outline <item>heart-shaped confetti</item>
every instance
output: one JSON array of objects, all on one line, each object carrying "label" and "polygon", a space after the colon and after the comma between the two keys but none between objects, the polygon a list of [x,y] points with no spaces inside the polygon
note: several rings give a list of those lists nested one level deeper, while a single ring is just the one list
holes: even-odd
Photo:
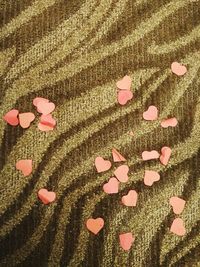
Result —
[{"label": "heart-shaped confetti", "polygon": [[109,160],[105,160],[101,157],[97,157],[95,160],[95,165],[98,173],[106,171],[110,169],[111,167],[111,162]]},{"label": "heart-shaped confetti", "polygon": [[103,189],[105,193],[109,194],[113,194],[118,193],[119,189],[119,184],[120,184],[118,180],[114,177],[111,177],[107,183],[103,185]]},{"label": "heart-shaped confetti", "polygon": [[118,102],[120,105],[124,105],[130,100],[133,98],[133,94],[132,91],[128,90],[120,90],[118,93],[117,97],[118,101]]},{"label": "heart-shaped confetti", "polygon": [[180,76],[184,75],[187,71],[187,68],[183,65],[177,62],[173,62],[171,65],[171,69],[173,73],[179,76]]},{"label": "heart-shaped confetti", "polygon": [[33,104],[36,108],[39,102],[48,103],[49,101],[49,100],[41,97],[37,97],[33,100]]},{"label": "heart-shaped confetti", "polygon": [[158,111],[157,107],[156,107],[152,105],[153,106],[149,106],[148,110],[143,113],[143,118],[148,121],[152,121],[157,119],[158,117]]},{"label": "heart-shaped confetti", "polygon": [[119,181],[124,183],[128,181],[129,177],[128,178],[129,167],[126,165],[122,165],[118,167],[114,172],[114,174]]},{"label": "heart-shaped confetti", "polygon": [[126,251],[130,250],[131,247],[135,239],[132,234],[133,233],[124,233],[119,235],[120,242],[120,246]]},{"label": "heart-shaped confetti", "polygon": [[104,221],[103,218],[97,218],[95,219],[91,218],[87,220],[86,225],[87,229],[96,235],[97,234],[98,234],[101,229],[102,229],[104,225]]},{"label": "heart-shaped confetti", "polygon": [[130,76],[127,75],[125,76],[120,80],[116,83],[117,88],[123,90],[130,90],[131,86],[131,81],[132,81]]},{"label": "heart-shaped confetti", "polygon": [[186,231],[183,220],[180,218],[175,218],[173,222],[170,229],[171,232],[179,236],[181,236],[185,235]]},{"label": "heart-shaped confetti", "polygon": [[40,189],[38,192],[38,196],[39,198],[43,203],[44,204],[48,204],[53,202],[53,200],[54,202],[56,198],[56,194],[55,192],[47,191],[49,190],[42,188],[44,189]]},{"label": "heart-shaped confetti", "polygon": [[146,161],[147,160],[158,159],[160,155],[156,150],[151,150],[153,151],[146,151],[142,152],[142,159]]},{"label": "heart-shaped confetti", "polygon": [[54,127],[43,124],[39,122],[38,125],[38,129],[42,131],[47,132],[54,130]]},{"label": "heart-shaped confetti", "polygon": [[57,124],[56,123],[55,118],[54,120],[51,114],[47,114],[49,115],[41,115],[40,120],[41,123],[48,126],[53,127]]},{"label": "heart-shaped confetti", "polygon": [[166,119],[161,122],[161,126],[164,128],[172,127],[176,127],[178,123],[177,119],[175,117],[173,118]]},{"label": "heart-shaped confetti", "polygon": [[158,181],[160,180],[160,176],[158,172],[150,170],[146,170],[145,172],[144,179],[144,184],[148,186],[152,186],[154,182]]},{"label": "heart-shaped confetti", "polygon": [[20,113],[19,116],[19,122],[21,127],[24,128],[28,128],[30,125],[33,120],[34,122],[35,116],[33,113],[29,112],[25,113]]},{"label": "heart-shaped confetti", "polygon": [[112,151],[113,161],[116,162],[126,161],[126,160],[117,150],[113,148]]},{"label": "heart-shaped confetti", "polygon": [[167,147],[163,147],[161,150],[160,162],[164,165],[166,166],[168,163],[169,162],[172,151],[171,148]]},{"label": "heart-shaped confetti", "polygon": [[27,159],[25,160],[19,160],[16,164],[16,169],[21,171],[25,177],[26,176],[27,176],[31,174],[32,172],[32,160]]},{"label": "heart-shaped confetti", "polygon": [[55,104],[51,102],[47,102],[47,103],[43,101],[41,103],[40,101],[37,105],[37,110],[38,112],[44,114],[42,115],[47,115],[53,112],[55,108]]},{"label": "heart-shaped confetti", "polygon": [[186,201],[178,197],[174,196],[175,197],[171,197],[169,201],[169,202],[173,209],[173,212],[176,214],[181,214],[185,206]]},{"label": "heart-shaped confetti", "polygon": [[138,197],[138,193],[134,190],[130,190],[127,195],[123,196],[122,199],[122,203],[126,206],[127,206],[131,207],[136,206],[137,201]]},{"label": "heart-shaped confetti", "polygon": [[19,120],[18,117],[19,111],[15,109],[14,109],[12,110],[11,110],[7,113],[4,115],[3,119],[9,124],[13,126],[17,126],[19,124]]}]

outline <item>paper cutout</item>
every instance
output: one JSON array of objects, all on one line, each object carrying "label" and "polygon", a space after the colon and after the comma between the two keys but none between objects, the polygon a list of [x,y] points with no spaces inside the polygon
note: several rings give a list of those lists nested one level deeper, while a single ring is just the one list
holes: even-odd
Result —
[{"label": "paper cutout", "polygon": [[127,206],[131,207],[136,206],[137,201],[138,197],[138,193],[134,190],[130,190],[127,195],[123,196],[122,199],[122,203],[126,206]]},{"label": "paper cutout", "polygon": [[42,115],[47,115],[53,112],[55,108],[55,104],[51,102],[45,103],[47,102],[38,102],[37,106],[37,110],[38,112],[44,114]]},{"label": "paper cutout", "polygon": [[39,122],[38,125],[39,130],[46,132],[51,131],[55,128],[54,127],[43,124]]},{"label": "paper cutout", "polygon": [[160,180],[160,176],[158,172],[150,170],[146,170],[145,172],[144,179],[144,184],[148,186],[152,186],[154,182],[158,181]]},{"label": "paper cutout", "polygon": [[172,151],[171,148],[167,147],[163,147],[161,150],[160,162],[164,165],[166,166],[168,163],[170,159]]},{"label": "paper cutout", "polygon": [[113,194],[118,193],[119,189],[119,184],[120,184],[118,180],[114,177],[111,177],[107,183],[103,185],[103,189],[105,193],[109,194]]},{"label": "paper cutout", "polygon": [[106,171],[110,169],[111,167],[111,162],[109,160],[105,160],[101,157],[97,157],[95,160],[95,165],[98,173]]},{"label": "paper cutout", "polygon": [[126,161],[126,160],[117,150],[113,148],[112,151],[113,161],[116,162]]},{"label": "paper cutout", "polygon": [[117,92],[119,93],[118,94],[117,96],[118,102],[120,105],[124,105],[130,100],[133,98],[133,94],[132,91],[128,90],[121,90]]},{"label": "paper cutout", "polygon": [[41,123],[48,126],[53,127],[57,124],[56,123],[55,118],[54,120],[51,114],[47,114],[49,115],[41,115],[40,120]]},{"label": "paper cutout", "polygon": [[17,126],[19,124],[19,120],[18,117],[19,111],[15,109],[11,110],[5,114],[3,118],[4,120],[5,121],[9,124],[13,126]]},{"label": "paper cutout", "polygon": [[183,220],[180,218],[175,218],[173,222],[170,229],[171,232],[179,236],[184,236],[186,233],[186,231]]},{"label": "paper cutout", "polygon": [[172,197],[171,197],[169,202],[173,209],[173,212],[178,215],[181,214],[185,206],[186,201],[178,197],[174,196]]},{"label": "paper cutout", "polygon": [[152,121],[157,119],[158,117],[158,111],[157,107],[153,106],[149,106],[148,110],[143,113],[143,118],[148,121]]},{"label": "paper cutout", "polygon": [[27,176],[31,174],[32,172],[32,160],[27,159],[25,160],[19,160],[16,164],[16,169],[21,171],[25,177],[26,176]]},{"label": "paper cutout", "polygon": [[147,160],[158,159],[160,155],[156,150],[151,150],[153,151],[146,151],[142,152],[142,159],[146,161]]},{"label": "paper cutout", "polygon": [[47,103],[50,101],[48,99],[40,97],[36,97],[33,101],[33,104],[36,108],[39,102]]},{"label": "paper cutout", "polygon": [[128,178],[129,167],[126,165],[122,165],[118,167],[114,172],[114,174],[119,181],[124,183],[128,181],[129,177]]},{"label": "paper cutout", "polygon": [[95,219],[91,218],[87,220],[86,225],[87,229],[92,232],[92,233],[96,235],[97,234],[98,234],[100,230],[104,227],[104,222],[103,218],[97,218]]},{"label": "paper cutout", "polygon": [[19,122],[21,127],[24,128],[28,128],[30,125],[33,120],[34,122],[35,116],[33,113],[29,112],[25,113],[20,113],[19,116]]},{"label": "paper cutout", "polygon": [[131,83],[132,81],[130,76],[127,75],[125,76],[120,80],[116,83],[117,88],[123,90],[130,90],[131,86]]},{"label": "paper cutout", "polygon": [[171,71],[175,74],[179,76],[180,76],[184,75],[187,71],[187,68],[183,65],[181,65],[181,64],[177,62],[173,62],[171,65]]},{"label": "paper cutout", "polygon": [[175,117],[173,118],[166,119],[161,122],[161,126],[164,128],[171,127],[176,127],[178,123],[177,119]]},{"label": "paper cutout", "polygon": [[126,251],[130,250],[131,247],[135,239],[135,237],[133,237],[132,233],[124,233],[119,235],[120,242],[120,246]]},{"label": "paper cutout", "polygon": [[40,189],[38,192],[38,197],[43,203],[44,204],[48,204],[53,202],[53,200],[54,202],[56,198],[56,194],[55,192],[47,191],[49,190],[42,188],[44,189]]}]

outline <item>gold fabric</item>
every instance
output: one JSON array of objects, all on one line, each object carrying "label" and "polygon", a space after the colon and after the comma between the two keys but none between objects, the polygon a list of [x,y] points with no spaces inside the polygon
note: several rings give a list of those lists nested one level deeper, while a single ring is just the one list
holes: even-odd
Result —
[{"label": "gold fabric", "polygon": [[[45,266],[96,267],[183,267],[200,266],[200,173],[199,169],[200,149],[200,0],[23,0],[0,0],[0,72],[1,78],[0,97],[1,101],[0,118],[11,109],[15,108],[23,112],[31,111],[37,114],[37,118],[29,129],[9,126],[1,118],[0,127],[1,156],[0,161],[0,266],[14,266],[41,267]],[[129,182],[121,185],[119,194],[109,196],[103,192],[102,186],[113,173],[114,167],[105,174],[97,174],[94,165],[95,156],[102,156],[111,160],[111,151],[114,146],[127,158],[130,169]],[[39,131],[37,127],[39,117],[31,101],[38,96],[48,98],[57,105],[53,114],[57,121],[56,130],[47,133]],[[173,212],[169,204],[170,196],[179,196],[186,200],[186,206],[180,217],[184,220],[187,233],[182,237],[174,236],[169,230],[173,219],[177,217]],[[135,98],[122,108],[117,102],[115,82],[128,73],[133,79],[132,88]],[[141,153],[145,150],[160,150],[164,146],[171,146],[172,156],[168,165],[164,167],[157,161],[145,162],[141,161]],[[85,221],[91,217],[104,217],[105,227],[96,237],[85,228]],[[119,199],[131,189],[135,189],[139,192],[138,204],[135,208],[123,207]],[[34,165],[32,174],[26,178],[14,168],[18,159],[33,159]],[[49,205],[44,205],[37,199],[37,193],[41,187],[57,192],[57,200]],[[149,188],[143,184],[144,169],[160,170],[161,180]],[[133,232],[135,241],[129,253],[124,251],[119,247],[119,235],[123,232]],[[142,113],[150,105],[156,105],[159,110],[159,119],[154,122],[147,122],[142,119]],[[170,66],[174,60],[187,65],[188,72],[182,78],[171,73]],[[177,127],[164,129],[160,126],[161,118],[176,116],[179,122]],[[134,136],[130,136],[129,132],[133,130]]]}]

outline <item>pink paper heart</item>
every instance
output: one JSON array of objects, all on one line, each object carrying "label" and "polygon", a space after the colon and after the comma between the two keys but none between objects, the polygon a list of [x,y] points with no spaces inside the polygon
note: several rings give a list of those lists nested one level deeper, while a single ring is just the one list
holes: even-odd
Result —
[{"label": "pink paper heart", "polygon": [[53,202],[56,198],[56,194],[55,192],[47,191],[49,190],[42,188],[44,189],[40,189],[38,192],[38,196],[39,198],[43,203],[44,204],[48,204]]},{"label": "pink paper heart", "polygon": [[31,174],[32,172],[32,160],[19,160],[16,164],[16,169],[21,171],[25,177],[26,176],[27,176]]},{"label": "pink paper heart", "polygon": [[173,208],[173,212],[176,214],[181,214],[185,206],[186,201],[178,197],[174,197],[176,196],[172,197],[171,197],[169,202],[170,204]]},{"label": "pink paper heart", "polygon": [[105,193],[110,194],[118,193],[119,189],[119,182],[115,177],[111,177],[108,182],[109,183],[107,183],[103,185],[103,189]]},{"label": "pink paper heart", "polygon": [[118,92],[117,99],[118,97],[118,102],[120,105],[124,105],[130,100],[133,98],[133,94],[132,91],[128,90],[121,90]]},{"label": "pink paper heart", "polygon": [[116,162],[126,161],[126,160],[117,150],[113,148],[112,151],[113,161]]},{"label": "pink paper heart", "polygon": [[37,106],[37,110],[38,112],[44,114],[42,115],[47,115],[54,111],[55,107],[55,104],[51,102],[45,103],[47,102],[41,101],[43,102],[38,102]]},{"label": "pink paper heart", "polygon": [[41,97],[37,97],[33,100],[33,104],[36,108],[39,102],[48,103],[49,101],[49,100]]},{"label": "pink paper heart", "polygon": [[146,160],[157,159],[158,159],[160,155],[156,150],[151,150],[153,151],[146,151],[142,152],[142,159],[146,161]]},{"label": "pink paper heart", "polygon": [[33,120],[34,122],[35,116],[33,113],[29,112],[25,113],[20,113],[19,116],[19,122],[21,127],[24,128],[28,128],[30,125]]},{"label": "pink paper heart", "polygon": [[158,111],[157,107],[153,106],[149,106],[148,110],[143,113],[143,117],[145,120],[152,121],[157,119],[158,117]]},{"label": "pink paper heart", "polygon": [[133,237],[132,233],[123,233],[122,235],[121,233],[119,237],[120,241],[120,245],[123,249],[127,251],[130,250],[131,247],[133,242],[134,242],[135,238],[136,237]]},{"label": "pink paper heart", "polygon": [[47,114],[49,115],[41,115],[40,120],[41,123],[48,126],[54,127],[56,124],[55,118],[54,120],[51,114]]},{"label": "pink paper heart", "polygon": [[111,167],[111,162],[109,160],[105,160],[101,157],[97,157],[95,160],[95,165],[98,173],[106,171],[110,169]]},{"label": "pink paper heart", "polygon": [[53,130],[55,128],[53,126],[49,126],[41,123],[39,121],[38,125],[38,129],[44,132],[48,132]]},{"label": "pink paper heart", "polygon": [[131,86],[131,81],[132,81],[130,76],[127,75],[125,76],[120,80],[116,83],[118,89],[125,90],[130,90]]},{"label": "pink paper heart", "polygon": [[97,218],[95,219],[91,218],[87,220],[86,225],[87,229],[96,235],[97,234],[98,234],[101,229],[102,229],[104,225],[104,221],[103,218]]},{"label": "pink paper heart", "polygon": [[158,181],[160,180],[160,176],[158,172],[149,170],[147,170],[145,171],[144,180],[144,184],[148,186],[152,186],[154,182]]},{"label": "pink paper heart", "polygon": [[123,196],[122,198],[122,202],[125,206],[129,206],[133,207],[131,206],[136,206],[137,201],[138,197],[138,193],[134,190],[130,190],[127,195]]},{"label": "pink paper heart", "polygon": [[181,64],[177,62],[173,62],[171,65],[171,69],[173,73],[179,76],[180,76],[184,75],[187,71],[187,68],[183,65],[181,65]]},{"label": "pink paper heart", "polygon": [[172,151],[171,148],[167,147],[163,147],[161,150],[160,162],[164,165],[166,166],[168,163],[170,159]]},{"label": "pink paper heart", "polygon": [[15,109],[14,109],[12,110],[11,110],[4,115],[3,119],[9,124],[13,126],[17,126],[19,123],[18,117],[19,111]]},{"label": "pink paper heart", "polygon": [[119,181],[122,182],[127,182],[129,178],[128,176],[129,168],[127,165],[122,165],[118,167],[114,172],[114,174]]},{"label": "pink paper heart", "polygon": [[170,229],[171,232],[179,236],[181,236],[185,235],[186,231],[183,220],[180,218],[175,218],[173,222]]},{"label": "pink paper heart", "polygon": [[174,127],[177,126],[178,122],[176,118],[175,117],[173,118],[166,119],[161,122],[161,126],[164,128],[170,127]]}]

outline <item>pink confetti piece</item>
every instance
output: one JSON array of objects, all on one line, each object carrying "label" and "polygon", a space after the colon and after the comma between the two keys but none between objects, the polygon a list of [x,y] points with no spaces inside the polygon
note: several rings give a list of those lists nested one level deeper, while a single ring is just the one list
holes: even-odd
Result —
[{"label": "pink confetti piece", "polygon": [[51,114],[47,114],[49,115],[41,115],[40,120],[41,123],[48,126],[53,127],[55,127],[56,123],[55,118],[54,120]]},{"label": "pink confetti piece", "polygon": [[173,212],[178,215],[181,214],[184,209],[186,201],[178,197],[174,196],[170,198],[169,202],[173,209]]},{"label": "pink confetti piece", "polygon": [[160,162],[164,165],[166,166],[168,163],[170,159],[172,151],[171,148],[165,146],[165,148],[164,146],[161,150]]},{"label": "pink confetti piece", "polygon": [[126,251],[130,250],[131,247],[135,239],[135,236],[134,238],[131,232],[128,233],[124,233],[119,235],[120,242],[120,246]]},{"label": "pink confetti piece", "polygon": [[48,132],[54,130],[54,127],[50,126],[40,123],[38,123],[38,129],[44,132]]},{"label": "pink confetti piece", "polygon": [[16,169],[21,171],[25,177],[26,176],[27,176],[31,174],[32,172],[32,160],[28,159],[24,160],[19,160],[16,164]]},{"label": "pink confetti piece", "polygon": [[98,234],[100,230],[104,227],[104,222],[103,218],[99,218],[101,217],[95,219],[91,218],[86,221],[86,226],[89,231],[96,235],[97,234]]},{"label": "pink confetti piece", "polygon": [[147,160],[158,159],[160,155],[156,150],[151,150],[153,151],[146,151],[142,152],[142,158],[145,162]]},{"label": "pink confetti piece", "polygon": [[38,102],[37,106],[37,110],[38,112],[44,114],[42,115],[47,115],[53,112],[55,108],[55,104],[51,102],[45,103],[47,102],[41,101],[43,102]]},{"label": "pink confetti piece", "polygon": [[124,105],[130,100],[133,98],[133,94],[132,91],[128,90],[120,90],[118,93],[117,97],[118,101],[118,102],[120,105]]},{"label": "pink confetti piece", "polygon": [[172,127],[176,127],[178,123],[177,119],[175,117],[173,118],[166,119],[161,122],[161,126],[164,128]]},{"label": "pink confetti piece", "polygon": [[187,71],[187,68],[183,65],[177,62],[173,62],[171,65],[171,71],[175,74],[179,76],[183,76]]},{"label": "pink confetti piece", "polygon": [[111,162],[109,160],[105,160],[101,157],[100,156],[96,157],[95,161],[95,165],[98,173],[107,171],[108,170],[111,168]]},{"label": "pink confetti piece", "polygon": [[13,126],[17,126],[19,124],[19,120],[18,117],[19,111],[15,109],[11,110],[5,114],[3,118],[4,120],[5,121],[9,124]]},{"label": "pink confetti piece", "polygon": [[152,186],[154,182],[158,181],[160,180],[160,176],[158,172],[150,170],[146,170],[145,172],[144,179],[144,184],[148,186]]},{"label": "pink confetti piece", "polygon": [[148,110],[143,113],[143,118],[148,121],[152,121],[157,120],[158,116],[158,111],[157,107],[152,105],[153,106],[149,106]]},{"label": "pink confetti piece", "polygon": [[118,167],[114,172],[114,174],[119,181],[124,183],[128,181],[129,177],[128,178],[129,167],[126,165],[122,165]]},{"label": "pink confetti piece", "polygon": [[41,97],[37,97],[33,100],[33,104],[36,108],[38,104],[40,102],[48,103],[49,101],[49,100]]},{"label": "pink confetti piece", "polygon": [[20,113],[19,116],[19,122],[21,127],[24,128],[28,128],[30,126],[31,122],[33,122],[35,118],[35,115],[33,113],[29,112],[25,113]]},{"label": "pink confetti piece", "polygon": [[184,236],[186,233],[186,231],[183,220],[180,218],[175,218],[173,222],[170,229],[171,232],[179,236]]},{"label": "pink confetti piece", "polygon": [[138,197],[138,193],[134,190],[130,190],[127,195],[123,196],[122,199],[122,203],[126,206],[127,206],[131,207],[136,206],[137,201]]},{"label": "pink confetti piece", "polygon": [[54,192],[49,191],[46,189],[43,188],[39,190],[38,193],[38,197],[43,203],[44,204],[48,204],[53,202],[54,200],[55,202],[56,197],[56,193]]},{"label": "pink confetti piece", "polygon": [[120,80],[116,83],[117,88],[123,90],[130,90],[131,86],[131,83],[132,81],[130,76],[127,75],[125,76]]},{"label": "pink confetti piece", "polygon": [[120,184],[118,180],[115,177],[111,177],[108,182],[103,185],[103,189],[105,193],[109,194],[113,194],[118,193],[119,189],[119,184]]},{"label": "pink confetti piece", "polygon": [[116,162],[126,161],[126,160],[114,147],[112,150],[113,161]]}]

